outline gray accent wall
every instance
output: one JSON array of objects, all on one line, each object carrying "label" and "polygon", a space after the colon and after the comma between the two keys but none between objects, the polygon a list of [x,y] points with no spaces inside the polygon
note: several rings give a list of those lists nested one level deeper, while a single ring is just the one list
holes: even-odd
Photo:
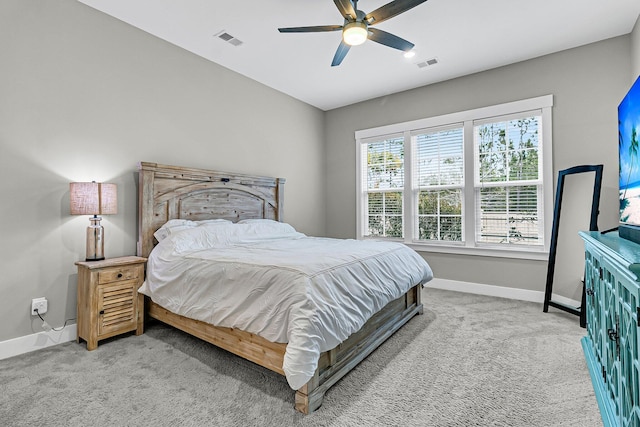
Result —
[{"label": "gray accent wall", "polygon": [[632,44],[632,55],[633,65],[633,82],[640,74],[640,15],[637,20],[633,30],[631,34]]},{"label": "gray accent wall", "polygon": [[0,192],[2,199],[0,222],[2,273],[0,277],[0,342],[42,331],[40,320],[30,316],[31,298],[48,297],[47,322],[58,329],[66,319],[75,318],[77,277],[74,262],[84,259],[87,216],[69,216],[69,181],[110,181],[118,184],[118,214],[104,217],[106,257],[135,254],[137,233],[137,162],[143,161],[287,178],[285,193],[285,219],[302,232],[313,235],[324,235],[324,112],[156,38],[74,0],[3,0],[0,5]]},{"label": "gray accent wall", "polygon": [[[558,171],[572,166],[584,164],[604,164],[604,175],[599,223],[601,229],[615,227],[618,221],[617,210],[618,167],[617,138],[617,106],[630,86],[632,63],[630,54],[632,47],[631,37],[627,35],[523,62],[367,101],[327,112],[326,118],[327,182],[327,232],[331,237],[355,238],[356,220],[355,131],[550,94],[554,96],[553,119],[553,148],[554,190]],[[433,268],[438,278],[539,291],[545,290],[547,262],[528,260],[422,252]],[[577,231],[588,228],[593,176],[589,179],[568,179],[565,188],[554,284],[554,291],[568,298],[579,300],[584,264],[584,252]],[[446,66],[446,57],[443,53],[439,66]]]},{"label": "gray accent wall", "polygon": [[[118,184],[119,214],[104,218],[107,258],[135,254],[137,233],[137,161],[145,161],[287,178],[285,219],[305,234],[346,238],[355,237],[355,130],[379,126],[542,95],[553,94],[554,171],[578,164],[605,163],[605,174],[600,225],[603,229],[617,225],[617,105],[640,70],[640,31],[638,23],[633,34],[326,112],[317,109],[145,33],[74,0],[3,0],[0,4],[0,188],[2,199],[0,222],[2,273],[0,277],[0,342],[43,331],[39,319],[29,316],[30,299],[45,296],[50,301],[46,321],[56,328],[75,316],[77,275],[74,262],[84,258],[87,217],[69,215],[69,182],[94,180]],[[439,278],[543,291],[547,262],[485,257],[424,253]],[[589,191],[589,183],[571,181],[559,254],[557,290],[566,297],[578,299],[583,252],[576,232],[587,222],[582,194]],[[446,54],[439,57],[446,64]]]}]

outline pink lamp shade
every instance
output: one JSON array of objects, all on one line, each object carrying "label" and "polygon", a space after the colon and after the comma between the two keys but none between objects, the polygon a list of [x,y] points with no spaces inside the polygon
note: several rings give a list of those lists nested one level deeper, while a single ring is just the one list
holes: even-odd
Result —
[{"label": "pink lamp shade", "polygon": [[74,182],[70,184],[70,209],[72,215],[100,215],[117,214],[117,185],[108,183],[84,182]]},{"label": "pink lamp shade", "polygon": [[70,184],[70,213],[73,215],[94,215],[90,219],[90,225],[87,229],[86,250],[86,261],[95,261],[105,259],[104,254],[104,230],[100,223],[101,219],[98,215],[117,214],[117,188],[116,184],[89,182],[75,182]]}]

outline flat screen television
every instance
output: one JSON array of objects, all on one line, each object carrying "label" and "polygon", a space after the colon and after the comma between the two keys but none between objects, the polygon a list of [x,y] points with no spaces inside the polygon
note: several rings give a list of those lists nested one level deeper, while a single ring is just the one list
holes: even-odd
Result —
[{"label": "flat screen television", "polygon": [[640,244],[640,78],[639,76],[619,105],[618,110],[619,144],[619,189],[620,213],[619,236]]}]

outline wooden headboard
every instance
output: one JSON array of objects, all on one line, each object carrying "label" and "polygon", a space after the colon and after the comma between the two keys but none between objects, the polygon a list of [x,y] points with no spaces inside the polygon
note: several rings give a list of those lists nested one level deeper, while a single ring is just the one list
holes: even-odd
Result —
[{"label": "wooden headboard", "polygon": [[156,242],[153,233],[170,219],[181,219],[198,220],[223,218],[236,222],[243,219],[264,218],[282,221],[283,217],[285,179],[236,174],[208,170],[140,162],[139,167],[138,210],[138,230],[137,255],[144,257],[148,257]]}]

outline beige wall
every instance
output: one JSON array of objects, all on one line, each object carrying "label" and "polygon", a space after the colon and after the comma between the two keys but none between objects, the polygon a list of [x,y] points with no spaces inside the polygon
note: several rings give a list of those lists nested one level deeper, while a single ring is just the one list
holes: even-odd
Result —
[{"label": "beige wall", "polygon": [[[356,104],[327,112],[326,120],[327,156],[327,234],[333,237],[354,237],[356,226],[355,199],[355,152],[354,131],[549,94],[554,95],[553,124],[554,189],[558,170],[581,164],[604,164],[604,176],[599,224],[601,229],[617,226],[617,176],[618,172],[617,145],[617,106],[629,87],[631,64],[630,56],[631,40],[630,35],[617,38],[468,76]],[[547,263],[543,261],[517,260],[485,257],[422,253],[432,266],[436,277],[457,280],[543,291],[545,286]],[[584,254],[577,230],[588,228],[590,197],[593,181],[586,179],[571,179],[566,183],[559,240],[554,290],[567,297],[579,300]]]},{"label": "beige wall", "polygon": [[3,0],[0,4],[0,192],[2,199],[0,222],[2,273],[0,277],[0,341],[42,331],[40,323],[29,316],[31,298],[46,296],[49,300],[48,323],[59,328],[66,318],[75,318],[76,273],[74,262],[84,257],[87,218],[69,216],[68,182],[94,180],[118,183],[119,214],[104,218],[107,257],[136,254],[136,163],[145,161],[282,177],[287,178],[285,219],[301,231],[309,234],[324,235],[324,116],[323,112],[124,24],[74,0]]}]

